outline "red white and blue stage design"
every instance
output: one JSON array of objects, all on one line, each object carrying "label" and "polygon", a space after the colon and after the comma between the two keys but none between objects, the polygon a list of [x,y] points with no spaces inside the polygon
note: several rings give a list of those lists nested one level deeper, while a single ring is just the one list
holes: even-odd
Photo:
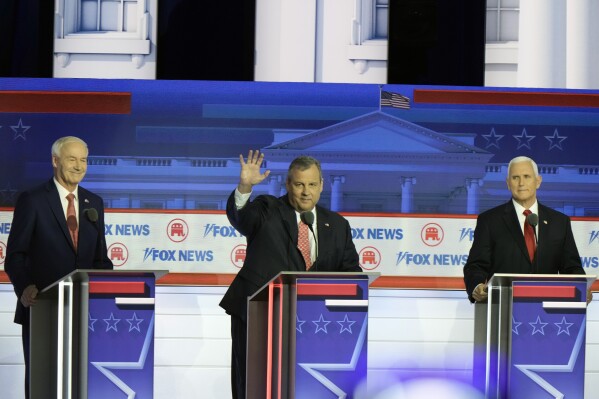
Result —
[{"label": "red white and blue stage design", "polygon": [[128,273],[124,275],[116,274],[91,274],[89,280],[88,352],[88,388],[87,397],[100,399],[121,397],[125,398],[153,398],[154,368],[155,278],[153,273]]},{"label": "red white and blue stage design", "polygon": [[295,385],[295,398],[301,399],[322,398],[351,398],[358,387],[366,382],[367,366],[368,298],[368,279],[357,280],[345,279],[337,280],[301,278],[297,280],[296,350]]},{"label": "red white and blue stage design", "polygon": [[529,282],[515,281],[513,285],[513,300],[509,398],[584,398],[584,391],[586,318],[586,282],[574,281],[559,281]]}]

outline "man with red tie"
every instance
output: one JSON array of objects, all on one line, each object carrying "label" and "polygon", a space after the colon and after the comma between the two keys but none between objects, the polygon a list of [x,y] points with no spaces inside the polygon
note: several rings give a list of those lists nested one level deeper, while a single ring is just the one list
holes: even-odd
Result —
[{"label": "man with red tie", "polygon": [[[249,151],[246,162],[240,154],[241,170],[239,184],[229,197],[227,204],[227,216],[230,222],[247,240],[247,249],[244,263],[219,305],[231,316],[232,355],[231,374],[233,399],[246,399],[247,299],[282,271],[298,271],[361,272],[358,255],[354,246],[348,221],[338,214],[317,205],[323,188],[323,178],[319,160],[304,155],[293,160],[288,169],[286,184],[287,195],[276,197],[269,195],[261,195],[250,201],[253,187],[267,178],[271,171],[259,172],[265,155],[257,151]],[[309,224],[314,232],[309,231]]]},{"label": "man with red tie", "polygon": [[15,206],[11,230],[8,238],[5,268],[18,299],[14,322],[22,325],[23,347],[26,367],[25,382],[26,399],[28,398],[29,378],[29,308],[35,305],[38,292],[76,269],[112,269],[112,263],[108,258],[104,230],[104,210],[103,199],[78,185],[86,174],[88,150],[86,143],[77,137],[67,136],[56,140],[52,146],[51,155],[54,177],[46,183],[21,193]]},{"label": "man with red tie", "polygon": [[[537,202],[536,193],[543,179],[538,173],[537,164],[529,157],[520,156],[511,160],[508,166],[507,185],[512,194],[512,199],[506,203],[482,213],[478,217],[472,246],[466,263],[463,270],[466,288],[470,302],[482,302],[487,300],[487,281],[496,273],[529,274],[585,274],[573,235],[569,217]],[[590,301],[591,297],[590,291],[586,299]]]}]

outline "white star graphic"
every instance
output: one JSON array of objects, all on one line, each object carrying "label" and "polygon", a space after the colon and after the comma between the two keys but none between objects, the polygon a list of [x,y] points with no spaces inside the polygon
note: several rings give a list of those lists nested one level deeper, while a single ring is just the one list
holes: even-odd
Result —
[{"label": "white star graphic", "polygon": [[137,361],[129,362],[89,362],[95,367],[123,392],[127,395],[127,399],[131,399],[135,398],[136,394],[128,385],[114,374],[110,369],[133,370],[143,370],[153,337],[153,332],[154,316],[153,314],[149,325],[141,352]]},{"label": "white star graphic", "polygon": [[112,329],[116,332],[118,332],[117,327],[118,321],[119,323],[121,319],[115,319],[113,314],[111,311],[110,317],[107,319],[102,319],[106,322],[107,326],[106,331],[107,332]]},{"label": "white star graphic", "polygon": [[316,325],[316,329],[315,333],[319,333],[317,332],[322,331],[326,334],[327,334],[327,325],[331,322],[329,321],[324,320],[323,316],[321,313],[319,320],[312,322]]},{"label": "white star graphic", "polygon": [[500,139],[501,139],[505,136],[503,135],[497,135],[494,129],[495,128],[492,128],[490,134],[481,136],[487,140],[487,144],[484,149],[494,146],[499,149],[500,148],[498,143]]},{"label": "white star graphic", "polygon": [[94,326],[95,322],[99,319],[95,319],[91,318],[91,313],[88,313],[89,317],[88,322],[88,327],[92,332],[96,331],[94,330]]},{"label": "white star graphic", "polygon": [[306,321],[302,321],[298,318],[300,317],[296,315],[296,330],[300,333],[302,333],[302,327],[305,322]]},{"label": "white star graphic", "polygon": [[337,322],[341,327],[340,333],[344,333],[342,332],[347,331],[351,334],[352,334],[352,330],[351,329],[352,325],[356,323],[356,321],[352,321],[348,319],[348,315],[346,314],[343,321],[337,321]]},{"label": "white star graphic", "polygon": [[529,322],[529,323],[533,328],[532,336],[538,332],[540,332],[543,336],[544,334],[544,327],[549,323],[545,323],[541,322],[540,317],[541,316],[537,316],[537,320],[533,323],[534,322]]},{"label": "white star graphic", "polygon": [[569,328],[575,323],[568,323],[565,318],[565,316],[563,316],[562,321],[559,323],[553,323],[558,327],[558,331],[557,335],[560,335],[561,333],[565,333],[569,336],[570,335]]},{"label": "white star graphic", "polygon": [[131,319],[126,319],[126,321],[130,324],[129,331],[130,332],[135,329],[136,330],[140,332],[141,332],[139,325],[145,319],[141,319],[137,318],[135,311]]},{"label": "white star graphic", "polygon": [[367,324],[367,317],[366,315],[362,327],[349,363],[298,363],[298,365],[334,394],[340,399],[345,399],[348,395],[330,380],[317,370],[326,371],[351,371],[355,370],[360,355],[366,338]]},{"label": "white star graphic", "polygon": [[562,144],[561,144],[566,138],[567,140],[567,136],[559,136],[558,131],[559,130],[555,129],[553,136],[543,136],[550,142],[549,151],[550,151],[554,148],[556,148],[563,151]]},{"label": "white star graphic", "polygon": [[531,136],[527,135],[526,129],[524,128],[521,134],[522,135],[513,135],[513,136],[518,142],[517,149],[521,149],[519,148],[524,147],[530,149],[531,149],[531,147],[530,142],[537,136]]},{"label": "white star graphic", "polygon": [[22,122],[22,119],[20,118],[17,126],[11,126],[11,128],[15,133],[13,140],[13,141],[17,139],[17,138],[21,138],[24,140],[26,140],[25,132],[32,126],[24,126]]},{"label": "white star graphic", "polygon": [[576,363],[583,341],[586,322],[586,318],[584,318],[581,324],[581,327],[567,364],[561,365],[514,365],[539,386],[555,398],[560,399],[564,399],[564,394],[540,376],[537,372],[572,372]]},{"label": "white star graphic", "polygon": [[512,331],[514,334],[519,335],[518,329],[522,322],[517,322],[513,316],[512,317]]}]

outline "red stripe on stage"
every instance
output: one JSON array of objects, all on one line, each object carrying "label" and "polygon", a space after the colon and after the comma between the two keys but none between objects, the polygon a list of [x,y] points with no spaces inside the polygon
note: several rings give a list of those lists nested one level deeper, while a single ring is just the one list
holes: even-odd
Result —
[{"label": "red stripe on stage", "polygon": [[297,285],[297,295],[300,296],[356,296],[358,287],[357,284],[307,284],[303,283]]},{"label": "red stripe on stage", "polygon": [[576,287],[572,286],[530,286],[518,285],[513,287],[513,292],[512,294],[514,298],[562,298],[573,299],[576,295]]},{"label": "red stripe on stage", "polygon": [[145,282],[130,282],[98,281],[94,281],[89,283],[89,293],[92,294],[145,294]]},{"label": "red stripe on stage", "polygon": [[61,92],[39,91],[0,91],[0,112],[25,113],[66,113],[89,114],[131,114],[131,93],[125,92]]},{"label": "red stripe on stage", "polygon": [[481,91],[451,90],[429,90],[415,89],[413,96],[413,103],[448,104],[502,105],[517,106],[547,106],[599,108],[599,94],[583,94],[540,92]]}]

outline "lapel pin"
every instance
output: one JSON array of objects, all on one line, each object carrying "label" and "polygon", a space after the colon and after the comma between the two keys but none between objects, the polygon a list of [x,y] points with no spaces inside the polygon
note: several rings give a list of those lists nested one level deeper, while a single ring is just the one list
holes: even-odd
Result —
[{"label": "lapel pin", "polygon": [[543,222],[546,226],[548,224],[547,220],[543,220]]},{"label": "lapel pin", "polygon": [[85,203],[89,203],[89,201],[87,198],[85,199],[84,200]]},{"label": "lapel pin", "polygon": [[325,223],[326,228],[327,227],[330,227],[329,223]]}]

